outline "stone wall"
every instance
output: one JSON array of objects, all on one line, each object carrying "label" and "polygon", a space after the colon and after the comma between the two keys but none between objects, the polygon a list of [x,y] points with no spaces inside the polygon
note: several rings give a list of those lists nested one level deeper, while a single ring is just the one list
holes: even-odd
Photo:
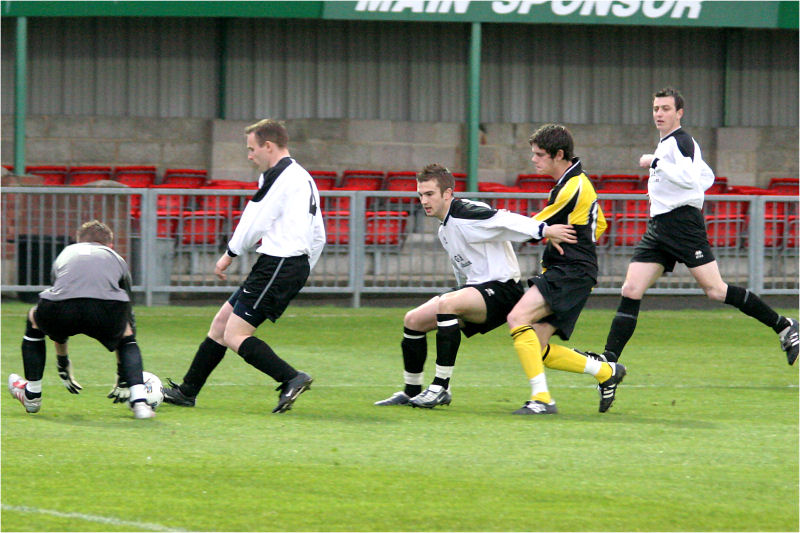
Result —
[{"label": "stone wall", "polygon": [[[26,158],[28,164],[106,165],[155,164],[160,175],[166,168],[206,168],[214,179],[253,180],[256,174],[247,158],[242,130],[252,121],[226,120],[47,116],[29,116],[26,127],[28,139]],[[466,171],[465,126],[459,123],[434,123],[336,119],[299,119],[287,121],[290,135],[290,148],[294,157],[310,170],[333,170],[341,173],[344,169],[417,170],[430,162],[441,162],[455,171]],[[687,123],[687,129],[700,143],[704,157],[718,175],[727,177],[731,184],[765,186],[771,177],[798,176],[798,129],[785,127],[743,128],[695,128]],[[624,173],[645,174],[637,165],[640,154],[654,150],[658,135],[652,126],[584,125],[568,124],[576,139],[576,151],[590,174]],[[534,173],[527,138],[539,124],[486,124],[479,153],[479,180],[513,183],[518,173]],[[13,117],[5,114],[2,118],[2,164],[13,164]]]}]

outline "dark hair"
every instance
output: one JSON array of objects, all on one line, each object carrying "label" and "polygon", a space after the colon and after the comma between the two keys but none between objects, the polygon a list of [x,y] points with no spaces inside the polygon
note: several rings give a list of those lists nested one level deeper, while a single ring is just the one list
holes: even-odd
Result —
[{"label": "dark hair", "polygon": [[108,246],[113,243],[114,236],[112,231],[109,226],[95,219],[82,224],[77,233],[77,242],[96,242]]},{"label": "dark hair", "polygon": [[450,171],[444,166],[438,163],[434,163],[426,166],[418,174],[416,179],[418,183],[429,181],[436,181],[439,188],[443,194],[447,188],[454,189],[455,187],[455,179]]},{"label": "dark hair", "polygon": [[653,94],[653,98],[668,97],[672,96],[674,98],[675,106],[676,111],[684,108],[684,98],[678,90],[671,87],[666,87],[657,91]]},{"label": "dark hair", "polygon": [[546,151],[551,157],[555,158],[557,154],[558,150],[563,150],[564,160],[571,161],[573,157],[574,146],[574,142],[571,134],[567,128],[558,124],[545,124],[538,129],[529,137],[529,144],[535,144],[540,148]]},{"label": "dark hair", "polygon": [[281,148],[286,148],[289,140],[288,133],[284,123],[271,119],[264,119],[249,126],[245,130],[246,135],[254,132],[259,146],[263,146],[266,141],[271,141]]}]

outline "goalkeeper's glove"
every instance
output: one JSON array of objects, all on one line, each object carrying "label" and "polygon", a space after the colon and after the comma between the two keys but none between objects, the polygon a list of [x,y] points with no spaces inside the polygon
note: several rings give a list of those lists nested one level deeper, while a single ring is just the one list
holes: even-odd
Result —
[{"label": "goalkeeper's glove", "polygon": [[82,386],[76,381],[72,373],[72,367],[71,362],[68,356],[57,356],[57,366],[58,374],[64,385],[71,394],[79,394],[80,390],[82,390]]},{"label": "goalkeeper's glove", "polygon": [[128,402],[130,398],[130,390],[128,384],[121,378],[118,375],[115,385],[110,392],[107,397],[113,399],[113,403],[119,403]]}]

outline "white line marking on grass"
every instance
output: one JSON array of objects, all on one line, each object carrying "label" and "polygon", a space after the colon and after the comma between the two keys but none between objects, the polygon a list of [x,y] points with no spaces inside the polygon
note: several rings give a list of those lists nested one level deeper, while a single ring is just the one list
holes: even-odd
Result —
[{"label": "white line marking on grass", "polygon": [[68,513],[47,509],[24,506],[17,506],[2,504],[2,510],[14,511],[26,513],[50,515],[61,518],[73,518],[87,521],[119,526],[131,527],[140,530],[164,531],[173,532],[181,532],[187,530],[171,528],[159,524],[144,522],[122,520],[110,517],[106,517],[81,513]]}]

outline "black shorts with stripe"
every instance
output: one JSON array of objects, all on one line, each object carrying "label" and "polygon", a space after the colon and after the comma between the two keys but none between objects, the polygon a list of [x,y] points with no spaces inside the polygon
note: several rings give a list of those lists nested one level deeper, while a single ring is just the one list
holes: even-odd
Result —
[{"label": "black shorts with stripe", "polygon": [[131,302],[85,298],[76,298],[58,301],[39,299],[34,315],[34,319],[39,329],[54,341],[61,344],[66,343],[69,337],[80,334],[84,334],[99,341],[110,351],[116,350],[125,332],[126,327],[131,321]]},{"label": "black shorts with stripe", "polygon": [[704,220],[701,210],[691,206],[682,206],[666,213],[653,217],[648,220],[646,231],[641,240],[636,246],[631,262],[656,263],[663,265],[665,272],[672,272],[677,262],[683,263],[690,268],[701,266],[715,260],[708,238]]},{"label": "black shorts with stripe", "polygon": [[261,254],[256,262],[247,278],[240,287],[228,300],[233,307],[233,312],[256,328],[267,319],[274,322],[281,316],[293,298],[298,294],[305,284],[310,274],[310,267],[307,255],[283,258]]},{"label": "black shorts with stripe", "polygon": [[564,340],[568,340],[596,282],[596,269],[587,268],[579,264],[557,264],[549,268],[541,274],[529,278],[528,286],[536,286],[551,310],[551,314],[538,321],[541,323],[547,323],[556,328],[555,333]]},{"label": "black shorts with stripe", "polygon": [[484,334],[506,323],[508,314],[524,294],[524,289],[520,281],[509,280],[504,282],[498,281],[492,281],[479,284],[468,284],[462,287],[474,287],[480,292],[486,305],[487,313],[486,322],[479,324],[465,321],[461,331],[467,338],[479,333]]}]

